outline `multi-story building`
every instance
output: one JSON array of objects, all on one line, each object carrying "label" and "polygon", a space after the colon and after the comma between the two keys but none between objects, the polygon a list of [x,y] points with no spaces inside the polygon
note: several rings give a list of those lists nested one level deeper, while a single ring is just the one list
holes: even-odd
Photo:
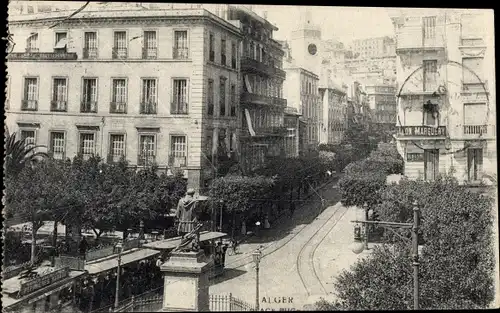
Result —
[{"label": "multi-story building", "polygon": [[286,77],[286,73],[283,69],[283,59],[284,53],[280,43],[273,39],[273,32],[278,28],[245,6],[220,5],[225,13],[225,18],[238,26],[243,34],[242,46],[240,99],[243,112],[243,119],[241,141],[241,152],[245,157],[240,159],[243,169],[251,170],[260,166],[265,162],[266,157],[279,156],[284,154],[284,139],[287,132],[284,123],[284,110],[287,105],[287,101],[283,95],[283,83]]},{"label": "multi-story building", "polygon": [[352,50],[355,54],[358,53],[361,58],[365,58],[382,56],[387,55],[395,55],[395,42],[393,38],[386,36],[380,37],[355,40],[353,41]]},{"label": "multi-story building", "polygon": [[439,174],[452,173],[459,181],[470,183],[481,181],[483,174],[496,174],[496,113],[493,13],[488,11],[470,10],[408,9],[392,15],[397,37],[397,80],[399,85],[398,126],[397,140],[400,152],[405,160],[405,175],[413,179],[420,178],[433,181]]},{"label": "multi-story building", "polygon": [[348,115],[346,97],[346,91],[344,88],[334,87],[335,86],[328,88],[321,88],[319,89],[321,105],[323,111],[323,127],[321,130],[321,143],[338,144],[342,141],[344,133],[348,126]]},{"label": "multi-story building", "polygon": [[319,138],[322,120],[321,119],[321,111],[322,109],[318,86],[319,81],[319,77],[315,74],[303,68],[293,66],[293,64],[287,63],[285,69],[287,74],[287,78],[284,84],[284,93],[290,107],[295,108],[301,116],[301,118],[306,124],[306,140],[308,149],[313,149],[319,145]]},{"label": "multi-story building", "polygon": [[33,144],[45,145],[54,158],[62,159],[79,154],[84,156],[97,155],[114,162],[123,156],[133,165],[143,166],[156,163],[161,170],[182,169],[190,187],[198,188],[213,175],[208,171],[218,159],[210,157],[217,152],[238,151],[240,116],[239,46],[241,41],[241,33],[238,27],[203,9],[178,9],[168,10],[88,10],[69,19],[60,20],[67,16],[67,12],[55,12],[9,17],[9,28],[16,43],[8,57],[9,90],[11,90],[6,120],[9,129],[18,130],[23,138]]},{"label": "multi-story building", "polygon": [[395,128],[396,124],[397,110],[397,105],[396,96],[397,90],[395,86],[380,84],[367,84],[365,88],[371,116],[371,122],[382,129],[390,130]]}]

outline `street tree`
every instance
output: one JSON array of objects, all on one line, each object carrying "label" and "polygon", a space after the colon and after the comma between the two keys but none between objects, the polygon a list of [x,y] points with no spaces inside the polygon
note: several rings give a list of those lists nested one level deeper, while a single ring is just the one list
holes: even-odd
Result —
[{"label": "street tree", "polygon": [[52,159],[48,159],[34,167],[28,166],[21,169],[15,177],[8,177],[6,184],[6,210],[13,212],[21,216],[31,223],[31,261],[33,264],[36,260],[36,236],[37,232],[43,225],[44,221],[52,218],[57,209],[66,205],[65,192],[65,171],[60,162]]},{"label": "street tree", "polygon": [[[417,199],[421,210],[421,235],[423,246],[420,258],[420,304],[422,309],[468,309],[487,308],[494,299],[494,258],[492,224],[493,199],[487,196],[472,192],[461,186],[453,178],[445,177],[434,182],[410,181],[403,180],[399,184],[387,187],[381,194],[381,204],[377,207],[381,220],[412,223],[412,201]],[[409,231],[400,230],[400,236],[392,237],[386,246],[375,247],[373,253],[357,263],[339,276],[335,283],[338,299],[337,305],[349,310],[403,310],[412,308],[412,268]],[[321,308],[327,307],[323,301]]]}]

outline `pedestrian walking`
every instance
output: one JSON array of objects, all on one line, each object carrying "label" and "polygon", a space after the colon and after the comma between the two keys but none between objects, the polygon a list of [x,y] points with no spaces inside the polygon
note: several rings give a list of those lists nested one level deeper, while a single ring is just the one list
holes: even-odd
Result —
[{"label": "pedestrian walking", "polygon": [[86,252],[87,252],[88,246],[88,244],[85,238],[84,236],[80,242],[79,247],[79,251],[80,255],[84,257]]}]

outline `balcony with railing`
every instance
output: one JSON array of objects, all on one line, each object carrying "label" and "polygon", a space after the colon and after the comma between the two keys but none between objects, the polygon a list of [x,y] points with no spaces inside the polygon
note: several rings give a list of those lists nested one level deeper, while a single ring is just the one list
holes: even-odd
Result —
[{"label": "balcony with railing", "polygon": [[39,100],[22,100],[21,110],[24,111],[37,111],[38,101]]},{"label": "balcony with railing", "polygon": [[53,100],[55,101],[51,101],[51,111],[56,112],[66,112],[67,110],[67,102],[65,101],[59,101]]},{"label": "balcony with railing", "polygon": [[144,47],[142,50],[142,59],[157,59],[157,48],[155,47]]},{"label": "balcony with railing", "polygon": [[127,113],[127,103],[123,102],[111,102],[110,105],[110,113],[114,113],[125,114]]},{"label": "balcony with railing", "polygon": [[137,159],[137,165],[140,166],[148,166],[152,165],[156,162],[155,155],[147,153],[139,153]]},{"label": "balcony with railing", "polygon": [[65,151],[63,150],[58,149],[57,151],[52,150],[48,151],[48,153],[49,157],[58,160],[64,160],[66,156],[65,153]]},{"label": "balcony with railing", "polygon": [[174,101],[172,102],[171,103],[171,108],[170,113],[172,114],[183,115],[188,114],[188,103],[181,101]]},{"label": "balcony with railing", "polygon": [[128,56],[128,52],[127,48],[120,48],[114,47],[112,51],[112,59],[126,59]]},{"label": "balcony with railing", "polygon": [[277,76],[283,78],[287,76],[285,71],[274,66],[274,62],[261,62],[252,58],[246,55],[241,61],[241,70],[251,72],[258,72],[265,75],[270,76]]},{"label": "balcony with railing", "polygon": [[110,163],[115,163],[119,162],[122,158],[125,158],[125,155],[123,154],[108,154],[107,157],[107,162]]},{"label": "balcony with railing", "polygon": [[96,48],[84,48],[83,51],[83,59],[94,59],[98,58],[98,49]]},{"label": "balcony with railing", "polygon": [[487,134],[488,125],[464,125],[463,127],[463,131],[464,135],[478,135]]},{"label": "balcony with railing", "polygon": [[174,47],[173,50],[173,58],[176,59],[184,60],[189,58],[189,49],[186,47]]},{"label": "balcony with railing", "polygon": [[95,101],[89,101],[85,102],[81,102],[81,106],[80,109],[81,113],[97,113],[97,102]]},{"label": "balcony with railing", "polygon": [[143,114],[157,114],[157,106],[156,102],[142,102],[140,106],[140,113]]},{"label": "balcony with railing", "polygon": [[169,158],[169,166],[174,167],[186,167],[187,165],[187,157],[185,156],[180,156],[170,155]]}]

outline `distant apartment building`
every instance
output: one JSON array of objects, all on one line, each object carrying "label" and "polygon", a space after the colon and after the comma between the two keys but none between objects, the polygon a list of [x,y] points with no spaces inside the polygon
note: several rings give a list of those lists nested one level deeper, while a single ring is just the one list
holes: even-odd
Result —
[{"label": "distant apartment building", "polygon": [[365,58],[378,57],[388,55],[395,55],[395,42],[393,38],[386,36],[382,37],[353,40],[352,50],[355,54],[359,54],[360,57],[364,59]]},{"label": "distant apartment building", "polygon": [[390,130],[396,128],[397,106],[396,98],[397,90],[396,86],[380,84],[367,84],[365,88],[371,116],[371,122],[376,125],[380,129]]},{"label": "distant apartment building", "polygon": [[404,9],[391,17],[396,31],[397,39],[397,81],[399,86],[398,121],[397,141],[400,152],[405,160],[405,175],[412,179],[434,180],[441,174],[452,173],[461,182],[469,184],[480,182],[485,174],[496,175],[496,111],[493,14],[474,10],[432,10]]},{"label": "distant apartment building", "polygon": [[319,91],[320,95],[321,106],[323,111],[323,117],[320,143],[335,144],[339,144],[342,140],[345,132],[348,126],[348,111],[346,97],[346,92],[345,88],[333,87],[326,88],[320,87]]},{"label": "distant apartment building", "polygon": [[211,163],[218,163],[212,155],[222,147],[227,155],[237,151],[241,113],[240,106],[239,46],[242,36],[238,27],[203,9],[166,10],[89,10],[70,19],[61,20],[68,12],[56,12],[9,16],[9,28],[16,43],[8,57],[9,87],[10,92],[5,122],[11,130],[19,131],[21,137],[32,144],[45,145],[54,158],[63,159],[80,154],[86,158],[92,155],[98,155],[112,162],[124,157],[133,165],[144,166],[156,163],[160,169],[168,172],[179,170],[184,173],[190,187],[201,188],[213,176]]},{"label": "distant apartment building", "polygon": [[321,118],[322,103],[320,98],[318,86],[319,81],[319,77],[315,74],[305,69],[299,67],[295,67],[291,64],[287,64],[288,67],[285,68],[287,74],[287,78],[284,84],[284,92],[289,106],[295,108],[301,116],[301,120],[305,122],[306,128],[305,139],[310,150],[318,146],[319,142],[320,129],[322,121]]}]

